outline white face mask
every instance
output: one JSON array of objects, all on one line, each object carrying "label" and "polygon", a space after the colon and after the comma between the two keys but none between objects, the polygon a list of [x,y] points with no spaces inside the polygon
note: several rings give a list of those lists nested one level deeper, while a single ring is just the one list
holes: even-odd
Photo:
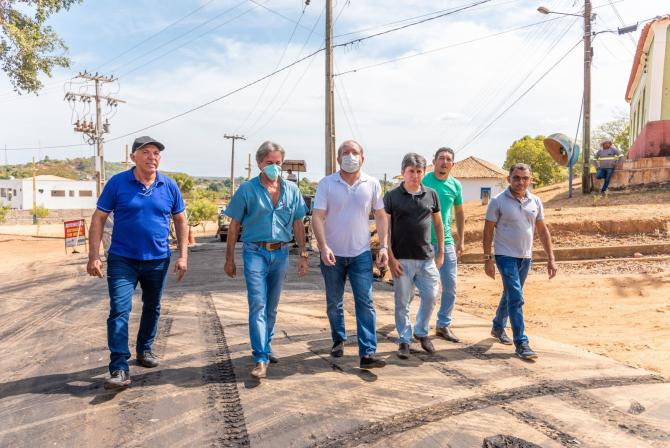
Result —
[{"label": "white face mask", "polygon": [[340,165],[343,170],[348,173],[354,173],[360,169],[361,163],[358,155],[346,154],[341,157],[341,163]]}]

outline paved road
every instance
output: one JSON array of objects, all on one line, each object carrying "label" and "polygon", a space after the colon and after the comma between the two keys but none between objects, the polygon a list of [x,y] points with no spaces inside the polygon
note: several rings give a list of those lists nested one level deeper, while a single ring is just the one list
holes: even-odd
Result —
[{"label": "paved road", "polygon": [[[252,366],[248,342],[246,294],[242,278],[231,280],[223,277],[223,244],[209,243],[193,247],[188,276],[177,286],[170,279],[164,299],[156,350],[164,361],[157,370],[131,366],[132,388],[115,394],[102,389],[107,360],[105,329],[107,305],[106,282],[86,277],[83,255],[73,255],[69,262],[36,262],[0,279],[0,446],[169,446],[340,447],[345,446],[480,447],[485,438],[501,434],[511,435],[544,447],[670,447],[670,381],[574,347],[533,337],[533,346],[542,354],[537,363],[527,364],[513,357],[511,349],[494,343],[488,336],[489,322],[464,313],[456,313],[455,325],[464,342],[456,345],[436,339],[437,354],[430,356],[417,351],[405,362],[395,357],[392,290],[378,284],[375,298],[378,315],[379,354],[389,361],[387,368],[371,372],[358,370],[353,303],[349,294],[345,300],[350,341],[342,359],[329,358],[330,341],[321,280],[314,258],[308,277],[298,280],[293,262],[282,299],[273,347],[282,360],[269,368],[269,378],[258,384],[248,374]],[[131,318],[131,332],[136,331],[141,303],[137,296]]]}]

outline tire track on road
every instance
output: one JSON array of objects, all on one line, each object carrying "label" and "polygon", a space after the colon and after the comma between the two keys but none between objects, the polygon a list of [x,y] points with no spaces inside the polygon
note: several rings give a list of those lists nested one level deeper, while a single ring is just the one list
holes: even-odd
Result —
[{"label": "tire track on road", "polygon": [[198,319],[204,329],[205,340],[208,348],[208,365],[203,368],[202,378],[207,387],[207,395],[206,408],[207,416],[214,430],[206,442],[212,447],[250,447],[250,441],[246,426],[244,411],[237,387],[237,381],[227,342],[222,324],[219,318],[211,293],[202,293],[204,309],[198,314]]}]

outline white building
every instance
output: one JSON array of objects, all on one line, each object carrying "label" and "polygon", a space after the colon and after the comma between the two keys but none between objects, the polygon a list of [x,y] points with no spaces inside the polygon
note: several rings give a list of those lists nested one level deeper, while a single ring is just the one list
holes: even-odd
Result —
[{"label": "white building", "polygon": [[[38,175],[36,179],[36,204],[40,207],[44,207],[48,209],[94,209],[96,205],[96,186],[95,181],[80,181],[49,175]],[[33,206],[33,178],[17,179],[0,179],[0,205],[9,206],[14,209],[31,210]]]},{"label": "white building", "polygon": [[473,201],[480,201],[484,195],[488,194],[490,199],[504,190],[507,186],[507,182],[508,172],[491,163],[472,156],[455,163],[450,173],[455,178],[461,182],[463,198],[464,202]]}]

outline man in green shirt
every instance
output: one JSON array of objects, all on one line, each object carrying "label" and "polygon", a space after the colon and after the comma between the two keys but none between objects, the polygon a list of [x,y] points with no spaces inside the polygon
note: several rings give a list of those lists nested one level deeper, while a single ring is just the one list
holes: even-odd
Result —
[{"label": "man in green shirt", "polygon": [[[422,183],[436,191],[440,202],[440,208],[444,229],[444,262],[440,270],[442,290],[440,307],[437,316],[436,334],[451,342],[461,342],[450,327],[456,294],[457,268],[457,258],[463,254],[464,246],[464,230],[465,220],[463,208],[462,187],[460,182],[450,175],[454,162],[454,150],[447,147],[441,147],[435,154],[433,161],[434,171],[424,177]],[[455,212],[456,220],[457,234],[454,239],[451,232],[452,222],[452,207]],[[431,228],[431,235],[432,244],[437,247],[435,229]]]}]

